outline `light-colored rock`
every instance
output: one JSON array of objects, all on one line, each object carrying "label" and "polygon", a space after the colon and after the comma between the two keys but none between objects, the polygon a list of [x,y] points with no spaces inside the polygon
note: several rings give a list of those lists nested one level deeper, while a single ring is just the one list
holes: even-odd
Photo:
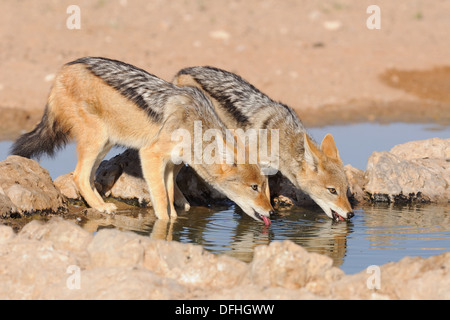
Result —
[{"label": "light-colored rock", "polygon": [[76,200],[80,200],[81,196],[75,183],[73,179],[73,172],[70,172],[70,173],[57,177],[54,182],[55,185],[59,190],[66,198]]},{"label": "light-colored rock", "polygon": [[419,257],[407,257],[398,262],[387,264],[379,267],[379,288],[373,287],[373,283],[371,277],[375,274],[372,270],[366,271],[350,276],[346,276],[331,285],[331,291],[333,296],[338,299],[395,299],[418,300],[448,300],[450,297],[450,252],[424,259]]},{"label": "light-colored rock", "polygon": [[365,183],[365,175],[364,171],[361,170],[354,167],[350,165],[345,165],[344,168],[345,172],[348,182],[350,195],[356,200],[359,202],[363,201],[365,197],[365,193],[363,189],[363,187]]},{"label": "light-colored rock", "polygon": [[79,252],[84,251],[93,238],[92,234],[71,222],[58,217],[56,217],[45,223],[35,220],[29,223],[23,227],[19,234],[20,238],[51,241],[54,245],[55,249],[58,249]]},{"label": "light-colored rock", "polygon": [[7,226],[1,225],[0,226],[0,245],[8,243],[10,241],[16,236],[12,228]]},{"label": "light-colored rock", "polygon": [[342,28],[342,22],[338,20],[333,20],[331,21],[324,21],[323,23],[323,27],[327,30],[332,31],[336,31]]},{"label": "light-colored rock", "polygon": [[180,283],[189,286],[200,286],[204,288],[227,288],[232,287],[240,283],[244,276],[247,270],[247,265],[241,261],[225,256],[216,256],[204,250],[201,246],[156,240],[151,242],[147,242],[145,246],[145,255],[144,266],[159,275],[177,280]]},{"label": "light-colored rock", "polygon": [[231,37],[230,33],[224,30],[214,30],[209,33],[210,38],[217,40],[221,40],[225,41],[230,39]]},{"label": "light-colored rock", "polygon": [[65,280],[67,276],[66,270],[69,265],[78,265],[79,261],[73,253],[63,250],[55,250],[52,242],[47,241],[29,240],[24,240],[16,237],[8,243],[0,246],[0,295],[1,299],[36,299],[45,289],[48,285]]},{"label": "light-colored rock", "polygon": [[98,232],[87,248],[87,250],[90,256],[90,268],[104,268],[115,267],[134,268],[140,266],[142,266],[144,257],[144,248],[141,243],[142,239],[131,233],[127,232],[122,232],[116,229],[103,229]]},{"label": "light-colored rock", "polygon": [[303,248],[289,241],[282,242],[274,242],[267,246],[260,246],[255,249],[254,258],[250,265],[250,277],[253,283],[266,287],[281,287],[291,289],[296,289],[308,287],[315,291],[319,290],[333,281],[337,280],[344,275],[340,269],[334,268],[332,259],[323,255],[313,253],[309,253]]},{"label": "light-colored rock", "polygon": [[11,228],[0,226],[0,299],[235,299],[239,300],[254,299],[450,299],[450,252],[429,258],[408,258],[379,267],[380,287],[376,289],[369,286],[372,274],[365,271],[348,277],[340,269],[333,267],[331,258],[315,253],[311,253],[289,241],[272,243],[267,246],[263,245],[256,248],[254,259],[251,263],[245,263],[230,257],[218,256],[205,251],[201,246],[152,239],[132,233],[105,229],[92,236],[73,223],[53,218],[48,224],[33,222],[25,226],[18,236],[14,235]]},{"label": "light-colored rock", "polygon": [[16,207],[5,193],[0,184],[0,218],[7,218],[19,213]]},{"label": "light-colored rock", "polygon": [[237,286],[239,287],[225,289],[218,291],[208,292],[195,292],[196,296],[196,299],[225,300],[235,300],[239,301],[252,300],[260,301],[269,300],[318,300],[326,298],[315,295],[306,289],[305,288],[299,289],[290,289],[278,287],[263,287],[251,284],[252,285]]},{"label": "light-colored rock", "polygon": [[450,139],[431,138],[427,140],[411,141],[394,147],[389,151],[393,154],[404,160],[423,159],[439,159],[443,160],[450,159]]},{"label": "light-colored rock", "polygon": [[387,289],[391,291],[395,294],[395,298],[402,299],[424,300],[428,299],[441,300],[450,300],[450,252],[437,256],[431,257],[425,260],[417,257],[413,258],[406,257],[397,263],[391,263],[382,267],[383,274],[389,279],[399,279],[396,281],[391,281],[386,283]]},{"label": "light-colored rock", "polygon": [[59,191],[54,185],[49,175],[47,170],[43,169],[36,161],[17,156],[10,156],[5,160],[0,162],[0,186],[4,195],[9,198],[10,202],[14,205],[11,209],[21,214],[30,214],[38,212],[51,212],[55,213],[67,210],[65,199]]},{"label": "light-colored rock", "polygon": [[279,210],[284,210],[292,208],[294,205],[293,200],[283,195],[280,195],[273,198],[273,205],[274,209]]},{"label": "light-colored rock", "polygon": [[[142,176],[139,157],[137,151],[129,149],[123,153],[107,161],[103,161],[97,170],[95,184],[97,190],[106,197],[112,197],[142,207],[151,207],[150,195],[146,184]],[[82,200],[80,193],[73,179],[73,172],[60,176],[55,180],[55,184],[62,194],[69,199],[76,200]]]},{"label": "light-colored rock", "polygon": [[448,202],[450,198],[450,163],[449,161],[450,139],[431,139],[429,140],[412,142],[394,147],[390,152],[375,152],[370,156],[365,174],[366,182],[364,190],[372,195],[373,200],[394,202],[417,201]]},{"label": "light-colored rock", "polygon": [[37,297],[40,299],[75,300],[163,300],[184,299],[187,290],[175,281],[170,279],[160,277],[144,269],[132,269],[120,267],[108,267],[80,271],[80,288],[71,288],[67,286],[67,280],[63,280],[48,287]]}]

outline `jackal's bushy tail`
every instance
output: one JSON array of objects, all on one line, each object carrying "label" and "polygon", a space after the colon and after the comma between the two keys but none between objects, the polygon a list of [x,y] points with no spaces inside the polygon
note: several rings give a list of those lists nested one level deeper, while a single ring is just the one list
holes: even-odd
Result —
[{"label": "jackal's bushy tail", "polygon": [[64,147],[68,141],[69,137],[69,132],[60,125],[51,113],[51,112],[47,106],[40,122],[35,129],[28,133],[22,135],[14,144],[11,149],[11,155],[17,155],[28,158],[39,158],[42,154],[46,154],[52,157],[56,151]]}]

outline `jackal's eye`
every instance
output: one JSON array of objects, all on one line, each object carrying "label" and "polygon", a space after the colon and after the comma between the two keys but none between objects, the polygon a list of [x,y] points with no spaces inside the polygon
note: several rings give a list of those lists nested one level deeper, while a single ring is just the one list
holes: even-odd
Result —
[{"label": "jackal's eye", "polygon": [[337,192],[335,188],[328,188],[329,192],[332,194],[337,194]]},{"label": "jackal's eye", "polygon": [[251,187],[254,191],[258,191],[258,185],[256,184],[252,184]]}]

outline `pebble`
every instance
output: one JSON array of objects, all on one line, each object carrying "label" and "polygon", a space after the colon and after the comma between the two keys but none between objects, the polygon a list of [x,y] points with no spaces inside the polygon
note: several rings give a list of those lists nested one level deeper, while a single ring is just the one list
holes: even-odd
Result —
[{"label": "pebble", "polygon": [[209,36],[213,39],[217,40],[221,40],[225,41],[230,39],[231,37],[230,33],[224,30],[214,30],[216,31],[211,31],[209,34]]}]

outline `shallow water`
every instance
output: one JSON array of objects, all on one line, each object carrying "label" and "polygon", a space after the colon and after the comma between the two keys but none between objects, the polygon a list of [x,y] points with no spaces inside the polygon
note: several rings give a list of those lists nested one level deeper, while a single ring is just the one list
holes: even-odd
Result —
[{"label": "shallow water", "polygon": [[268,227],[248,217],[233,206],[226,208],[193,208],[190,213],[183,213],[173,223],[156,220],[151,209],[124,210],[113,216],[105,218],[92,218],[81,225],[92,233],[104,228],[114,228],[131,231],[157,239],[171,240],[202,245],[206,250],[218,254],[225,254],[247,262],[252,260],[255,247],[277,241],[290,240],[304,247],[309,251],[324,254],[332,258],[335,266],[341,267],[347,274],[357,273],[372,265],[380,265],[393,261],[397,261],[406,256],[415,256],[428,257],[450,250],[450,206],[429,205],[397,207],[390,205],[355,207],[355,216],[351,221],[336,223],[331,220],[318,208],[306,208],[280,212],[272,218],[272,225]]},{"label": "shallow water", "polygon": [[[132,231],[155,238],[200,244],[211,252],[229,255],[245,261],[252,261],[254,247],[274,241],[290,240],[305,247],[308,251],[326,254],[332,258],[335,265],[340,267],[347,273],[356,273],[371,265],[380,265],[392,261],[397,261],[406,256],[419,256],[426,257],[450,250],[450,206],[427,205],[412,207],[398,207],[381,205],[355,208],[356,215],[350,222],[334,223],[318,208],[307,208],[281,212],[272,219],[272,226],[266,227],[242,214],[235,207],[213,208],[193,208],[189,214],[181,214],[174,224],[157,221],[151,209],[128,209],[106,218],[91,217],[82,223],[83,227],[93,232],[106,227],[111,227]],[[361,124],[308,129],[318,143],[330,131],[334,136],[343,162],[365,170],[368,157],[374,151],[390,150],[396,144],[435,137],[450,138],[450,127],[441,127],[428,124],[409,124],[397,123],[386,125],[365,123]],[[40,164],[48,170],[53,179],[74,169],[77,161],[74,146],[70,145],[53,159],[43,159]],[[0,161],[7,157],[11,142],[0,142]],[[109,158],[123,151],[117,148],[106,157]]]}]

